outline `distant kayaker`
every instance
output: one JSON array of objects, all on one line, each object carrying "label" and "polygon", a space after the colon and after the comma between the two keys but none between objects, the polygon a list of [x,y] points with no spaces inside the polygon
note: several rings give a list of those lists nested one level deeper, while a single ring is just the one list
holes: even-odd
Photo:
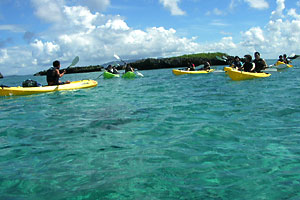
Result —
[{"label": "distant kayaker", "polygon": [[239,57],[237,56],[236,55],[232,64],[232,67],[239,70],[242,68],[242,64]]},{"label": "distant kayaker", "polygon": [[278,60],[276,61],[280,62],[284,62],[283,56],[281,55],[280,55]]},{"label": "distant kayaker", "polygon": [[253,62],[255,63],[255,72],[260,73],[261,71],[262,70],[266,69],[267,65],[265,61],[265,60],[260,57],[260,53],[259,52],[255,52],[254,54],[255,58]]},{"label": "distant kayaker", "polygon": [[190,62],[188,62],[188,66],[189,65],[186,70],[187,71],[196,71],[195,64]]},{"label": "distant kayaker", "polygon": [[111,65],[108,65],[108,67],[106,69],[107,72],[114,74],[119,74],[119,73],[115,67]]},{"label": "distant kayaker", "polygon": [[210,70],[210,64],[207,60],[207,62],[205,62],[203,67],[199,69],[199,71],[202,70],[207,70],[205,71]]},{"label": "distant kayaker", "polygon": [[60,61],[57,60],[53,62],[53,67],[51,67],[51,68],[47,70],[47,80],[48,86],[57,85],[65,84],[70,83],[70,81],[62,82],[58,80],[66,73],[66,70],[64,70],[61,74],[59,70],[60,68]]},{"label": "distant kayaker", "polygon": [[246,72],[254,72],[255,68],[255,63],[252,62],[252,56],[250,55],[246,55],[244,56],[245,58],[245,62],[242,67],[242,69]]},{"label": "distant kayaker", "polygon": [[134,69],[128,64],[126,64],[125,71],[125,73],[130,72],[134,72]]},{"label": "distant kayaker", "polygon": [[283,62],[286,64],[290,64],[291,61],[288,59],[286,54],[284,54],[283,57]]}]

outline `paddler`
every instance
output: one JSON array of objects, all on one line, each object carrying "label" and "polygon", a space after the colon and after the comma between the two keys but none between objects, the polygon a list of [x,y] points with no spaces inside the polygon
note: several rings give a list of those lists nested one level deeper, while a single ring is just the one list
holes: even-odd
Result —
[{"label": "paddler", "polygon": [[255,58],[253,62],[255,63],[255,72],[260,73],[262,69],[263,70],[266,69],[267,65],[265,61],[265,60],[260,57],[260,53],[259,52],[255,52],[254,55]]},{"label": "paddler", "polygon": [[286,64],[290,64],[291,62],[287,57],[287,55],[285,53],[283,56],[283,62]]},{"label": "paddler", "polygon": [[188,66],[189,65],[186,69],[186,71],[196,71],[195,64],[190,62],[188,62]]},{"label": "paddler", "polygon": [[134,72],[134,69],[128,64],[126,64],[125,69],[125,73],[130,72]]},{"label": "paddler", "polygon": [[252,62],[252,56],[250,55],[246,55],[244,56],[245,58],[245,62],[242,67],[242,69],[246,72],[254,72],[255,68],[255,63]]},{"label": "paddler", "polygon": [[61,74],[59,70],[61,66],[60,65],[60,61],[57,60],[53,62],[53,67],[51,67],[51,68],[47,70],[47,80],[48,86],[56,85],[60,85],[70,83],[70,81],[62,82],[58,80],[66,73],[66,70],[64,70]]},{"label": "paddler", "polygon": [[107,72],[114,74],[119,74],[119,73],[115,67],[116,66],[108,65],[108,67],[106,69]]},{"label": "paddler", "polygon": [[239,57],[237,56],[236,55],[232,64],[232,68],[234,68],[240,70],[241,70],[242,66],[242,64]]},{"label": "paddler", "polygon": [[281,55],[280,55],[278,60],[276,61],[279,62],[284,62],[283,56]]},{"label": "paddler", "polygon": [[199,71],[203,70],[207,71],[210,70],[210,64],[207,60],[207,62],[205,62],[203,67],[199,69]]}]

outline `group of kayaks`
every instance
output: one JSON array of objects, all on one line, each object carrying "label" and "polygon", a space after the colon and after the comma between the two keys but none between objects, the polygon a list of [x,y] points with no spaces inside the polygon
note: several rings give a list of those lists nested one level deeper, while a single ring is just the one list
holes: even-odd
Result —
[{"label": "group of kayaks", "polygon": [[[237,81],[253,79],[258,78],[263,78],[271,76],[271,74],[269,73],[264,73],[266,72],[259,73],[249,72],[239,71],[236,69],[232,67],[224,67],[224,70],[225,72],[232,80]],[[207,70],[191,71],[181,70],[177,69],[173,69],[172,71],[174,75],[194,74],[205,74],[209,73],[214,72],[214,69]],[[268,71],[268,69],[271,71],[270,69],[280,70],[293,67],[293,65],[287,64],[286,64],[283,62],[278,61],[274,66],[272,65],[267,69],[264,71]]]},{"label": "group of kayaks", "polygon": [[[28,95],[42,93],[58,91],[79,89],[90,88],[97,86],[98,82],[94,80],[81,80],[79,81],[74,81],[67,84],[53,86],[31,87],[20,87],[22,86],[14,87],[0,86],[0,96],[7,96]],[[262,72],[263,73],[256,73],[239,71],[231,67],[225,67],[224,70],[226,74],[228,74],[231,79],[235,81],[245,80],[258,78],[262,78],[271,76],[271,74]],[[142,73],[136,72],[137,73],[131,72],[127,72],[121,75],[119,74],[114,74],[106,71],[102,74],[105,79],[118,78],[120,77],[128,79],[132,79],[138,77],[143,77]],[[197,74],[206,74],[211,73],[215,71],[214,69],[206,70],[193,71],[189,71],[177,69],[173,69],[172,71],[174,75]],[[288,64],[278,61],[275,65],[270,67],[280,70],[287,68],[294,67],[292,65]]]}]

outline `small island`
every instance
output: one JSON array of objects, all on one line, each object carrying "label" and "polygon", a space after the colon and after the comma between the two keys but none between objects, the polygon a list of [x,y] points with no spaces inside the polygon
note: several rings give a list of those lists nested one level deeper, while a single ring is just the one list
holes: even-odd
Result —
[{"label": "small island", "polygon": [[0,78],[3,78],[3,76],[0,72]]},{"label": "small island", "polygon": [[171,68],[181,68],[189,66],[189,63],[193,63],[197,66],[204,64],[205,62],[209,62],[211,66],[212,65],[225,65],[228,63],[227,62],[220,60],[217,59],[217,55],[219,57],[225,56],[229,59],[226,61],[229,61],[233,59],[233,57],[228,55],[229,54],[222,53],[216,52],[218,53],[203,53],[184,55],[175,57],[165,58],[153,59],[155,58],[150,58],[139,60],[135,62],[131,63],[132,67],[136,68],[139,70],[150,70],[154,69]]},{"label": "small island", "polygon": [[[150,70],[154,69],[173,68],[178,68],[185,67],[189,66],[189,62],[190,62],[198,66],[203,64],[208,61],[211,65],[226,65],[227,62],[217,59],[217,57],[227,56],[228,60],[227,61],[233,60],[233,57],[228,55],[228,54],[217,52],[215,53],[203,53],[184,55],[175,57],[163,58],[150,58],[138,60],[134,62],[128,62],[131,66],[139,70]],[[59,70],[61,71],[66,70],[66,74],[77,73],[82,73],[102,71],[105,65],[104,63],[102,67],[101,65],[82,67],[75,67],[63,69]],[[48,70],[44,70],[33,75],[36,76],[41,76],[46,75],[47,71]],[[116,68],[119,70],[123,70],[125,64],[119,61],[117,63],[122,64]]]},{"label": "small island", "polygon": [[[67,74],[80,73],[84,73],[93,72],[102,71],[103,67],[99,65],[94,66],[80,67],[75,67],[63,69],[60,70],[61,74],[65,69]],[[43,76],[47,74],[47,70],[46,70],[39,72],[33,75],[36,76]]]}]

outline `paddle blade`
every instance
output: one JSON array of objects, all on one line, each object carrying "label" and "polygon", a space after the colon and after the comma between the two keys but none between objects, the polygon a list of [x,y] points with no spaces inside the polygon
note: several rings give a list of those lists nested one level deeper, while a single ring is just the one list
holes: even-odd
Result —
[{"label": "paddle blade", "polygon": [[221,61],[225,61],[224,62],[226,61],[222,58],[218,56],[216,56],[217,59]]},{"label": "paddle blade", "polygon": [[114,57],[119,60],[120,60],[120,57],[118,55],[114,54]]},{"label": "paddle blade", "polygon": [[136,74],[141,77],[143,77],[145,76],[141,73],[137,71],[136,70]]},{"label": "paddle blade", "polygon": [[295,57],[295,55],[297,54],[293,53],[288,57],[291,58]]},{"label": "paddle blade", "polygon": [[79,58],[77,55],[73,60],[71,64],[71,65],[68,66],[68,68],[72,66],[74,66],[79,62]]}]

